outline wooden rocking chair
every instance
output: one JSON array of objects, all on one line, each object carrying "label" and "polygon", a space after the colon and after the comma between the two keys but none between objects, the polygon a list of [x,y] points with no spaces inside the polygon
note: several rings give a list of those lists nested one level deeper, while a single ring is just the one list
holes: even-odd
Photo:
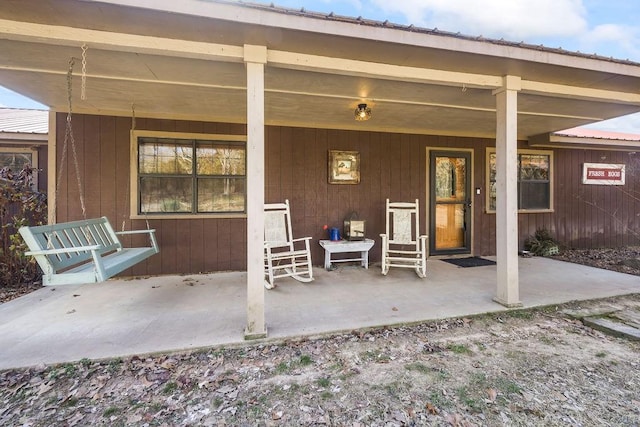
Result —
[{"label": "wooden rocking chair", "polygon": [[417,198],[414,203],[402,202],[390,202],[386,199],[386,234],[381,234],[382,242],[382,274],[386,276],[390,267],[413,268],[421,279],[426,277],[426,241],[428,236],[419,234],[419,203]]},{"label": "wooden rocking chair", "polygon": [[289,201],[285,199],[285,203],[265,204],[265,235],[264,240],[265,286],[268,290],[275,287],[274,279],[284,277],[290,277],[301,282],[311,282],[313,278],[310,244],[311,237],[293,239],[291,223]]}]

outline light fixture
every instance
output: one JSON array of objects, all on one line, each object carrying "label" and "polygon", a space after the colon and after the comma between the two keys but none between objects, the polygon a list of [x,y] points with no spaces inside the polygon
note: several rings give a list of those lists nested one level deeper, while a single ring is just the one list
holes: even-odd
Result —
[{"label": "light fixture", "polygon": [[371,116],[371,108],[368,108],[366,103],[360,103],[354,112],[356,122],[357,121],[364,121],[368,120]]}]

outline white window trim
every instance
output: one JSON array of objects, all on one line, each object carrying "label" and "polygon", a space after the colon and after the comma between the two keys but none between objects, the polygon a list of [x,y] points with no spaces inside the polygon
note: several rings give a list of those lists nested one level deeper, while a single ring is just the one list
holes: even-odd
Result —
[{"label": "white window trim", "polygon": [[[38,180],[39,176],[38,159],[38,154],[37,150],[31,148],[11,147],[6,147],[2,146],[4,147],[0,147],[0,153],[28,153],[32,155],[32,159],[31,166],[37,171],[33,176],[32,189],[37,192],[38,188]],[[18,172],[17,170],[12,172]]]},{"label": "white window trim", "polygon": [[[554,154],[553,150],[542,150],[522,149],[518,149],[517,154],[549,155],[549,182],[550,200],[548,209],[519,209],[517,213],[547,213],[554,212],[554,161]],[[495,214],[497,210],[490,210],[490,155],[497,152],[495,147],[486,147],[485,177],[485,212],[489,214]]]},{"label": "white window trim", "polygon": [[184,139],[195,139],[213,141],[241,141],[246,143],[247,139],[246,135],[235,135],[217,134],[195,133],[165,132],[163,131],[133,130],[130,133],[130,146],[131,150],[130,163],[130,188],[129,192],[130,208],[130,219],[199,219],[214,218],[218,219],[229,218],[246,218],[246,213],[217,213],[195,214],[142,214],[138,213],[138,206],[139,202],[138,197],[138,137],[145,137],[167,138]]}]

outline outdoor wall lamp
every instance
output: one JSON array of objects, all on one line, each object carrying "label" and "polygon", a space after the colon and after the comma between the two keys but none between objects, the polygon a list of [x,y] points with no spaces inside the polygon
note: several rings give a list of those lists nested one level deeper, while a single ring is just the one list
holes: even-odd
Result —
[{"label": "outdoor wall lamp", "polygon": [[363,103],[358,105],[354,112],[356,122],[357,121],[364,121],[368,120],[371,116],[371,108],[368,108],[366,103]]}]

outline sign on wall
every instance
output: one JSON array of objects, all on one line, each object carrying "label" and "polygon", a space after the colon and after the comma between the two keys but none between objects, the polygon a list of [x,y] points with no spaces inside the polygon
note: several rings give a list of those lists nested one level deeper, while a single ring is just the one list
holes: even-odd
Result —
[{"label": "sign on wall", "polygon": [[584,163],[583,167],[582,184],[603,185],[625,185],[625,165],[623,164]]}]

